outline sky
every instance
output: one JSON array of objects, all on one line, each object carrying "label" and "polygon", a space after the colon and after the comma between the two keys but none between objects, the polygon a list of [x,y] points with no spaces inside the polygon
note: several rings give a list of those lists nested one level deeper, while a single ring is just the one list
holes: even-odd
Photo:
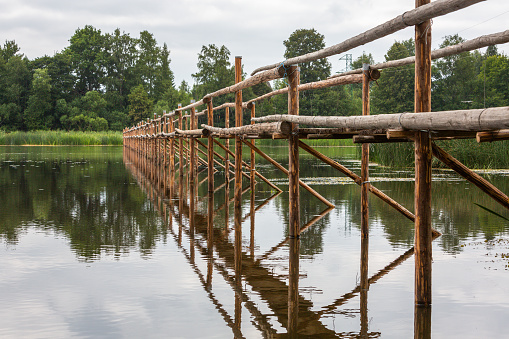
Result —
[{"label": "sky", "polygon": [[[176,86],[184,79],[191,85],[195,82],[190,74],[197,73],[197,58],[202,46],[210,44],[226,46],[231,53],[231,64],[236,56],[242,56],[244,71],[248,74],[258,67],[284,61],[284,42],[296,30],[313,28],[325,37],[326,46],[334,45],[396,17],[405,12],[414,8],[414,0],[356,0],[352,1],[326,0],[258,0],[252,1],[230,0],[146,0],[142,1],[122,0],[89,0],[85,1],[55,0],[0,0],[0,43],[9,40],[15,40],[24,55],[31,59],[61,51],[69,45],[69,39],[78,28],[91,25],[105,33],[111,33],[117,28],[135,38],[144,30],[152,33],[160,46],[166,43],[170,51],[171,62],[170,67],[174,73]],[[432,25],[433,49],[437,49],[445,36],[457,34],[466,39],[503,31],[509,28],[509,0],[488,0],[451,14],[435,18]],[[376,62],[384,62],[384,55],[394,42],[413,38],[414,28],[410,27],[399,32],[349,51],[354,60],[364,52],[372,54]],[[346,66],[345,60],[340,60],[345,54],[329,57],[333,73],[343,70]],[[499,45],[499,51],[509,54],[509,44]]]}]

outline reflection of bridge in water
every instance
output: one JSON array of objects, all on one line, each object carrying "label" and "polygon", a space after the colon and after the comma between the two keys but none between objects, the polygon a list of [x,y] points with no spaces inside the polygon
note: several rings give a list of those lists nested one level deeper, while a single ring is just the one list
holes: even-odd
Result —
[{"label": "reflection of bridge in water", "polygon": [[[250,211],[246,216],[235,216],[246,221],[249,217],[251,224],[251,234],[249,251],[243,252],[241,246],[231,242],[229,237],[230,231],[228,223],[229,207],[232,201],[227,193],[224,203],[214,211],[214,194],[207,195],[207,214],[196,207],[198,184],[189,183],[189,189],[181,189],[188,186],[184,175],[182,184],[170,186],[165,177],[165,165],[145,161],[136,152],[125,148],[124,158],[128,168],[164,219],[172,236],[205,290],[211,302],[230,328],[235,337],[243,338],[241,323],[242,306],[250,313],[254,324],[263,336],[268,338],[289,336],[310,337],[350,338],[355,337],[373,338],[380,337],[381,333],[368,331],[368,286],[376,282],[407,259],[413,255],[413,247],[372,276],[368,278],[368,242],[366,237],[361,244],[361,270],[360,283],[350,291],[342,295],[317,311],[313,310],[313,303],[298,293],[300,239],[286,237],[261,256],[254,257],[254,241],[255,213],[280,194],[274,194],[256,207],[253,194],[251,194]],[[325,326],[321,321],[322,317],[338,312],[338,308],[358,296],[360,297],[359,313],[360,317],[360,328],[358,333],[345,333],[337,332]],[[261,262],[286,244],[289,248],[288,261],[289,265],[288,284],[273,274],[271,269]],[[212,275],[214,269],[235,292],[235,311],[233,315],[229,313],[214,294]],[[248,284],[251,291],[259,296],[271,310],[272,314],[264,314],[250,295],[242,286],[242,282]],[[316,216],[301,228],[302,232],[311,227],[333,209],[327,207],[321,214]],[[207,272],[202,272],[196,262],[196,250],[207,260]],[[220,225],[213,218],[222,210],[226,211],[224,224]],[[280,326],[287,328],[287,333],[278,333],[271,319],[275,317]],[[427,320],[419,323],[430,323],[431,317]],[[189,241],[188,246],[184,242],[185,236]],[[223,185],[224,189],[228,191],[228,185]]]}]

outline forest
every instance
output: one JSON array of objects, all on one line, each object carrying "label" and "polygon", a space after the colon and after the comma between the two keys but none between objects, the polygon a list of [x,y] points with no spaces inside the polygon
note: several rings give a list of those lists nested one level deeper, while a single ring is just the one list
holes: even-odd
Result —
[{"label": "forest", "polygon": [[[7,40],[0,47],[0,131],[68,130],[89,131],[120,130],[154,114],[174,110],[178,103],[187,104],[193,99],[199,100],[206,94],[234,84],[234,70],[230,52],[226,46],[206,45],[197,54],[197,72],[191,75],[195,82],[192,87],[184,81],[176,85],[171,67],[170,51],[165,43],[161,46],[149,31],[141,31],[137,39],[118,29],[111,33],[103,33],[91,25],[76,30],[67,47],[51,56],[45,56],[30,60],[24,56],[15,40]],[[484,51],[466,52],[434,61],[432,72],[432,106],[434,111],[501,106],[509,106],[509,58],[498,51],[496,46],[490,46]],[[398,68],[382,70],[382,77],[371,86],[371,114],[413,111],[414,85],[414,66],[410,65]],[[361,85],[348,85],[300,93],[300,115],[361,115]],[[297,29],[284,42],[285,52],[282,58],[288,58],[325,48],[325,37],[314,29]],[[395,41],[385,54],[385,60],[374,60],[371,54],[356,56],[349,68],[360,68],[362,64],[401,59],[415,54],[413,39],[402,41]],[[327,58],[301,65],[301,83],[323,80],[331,75],[331,65]],[[287,112],[287,96],[275,96],[258,104],[257,115],[278,114]],[[244,101],[286,86],[285,79],[263,84],[243,91]],[[459,35],[446,36],[440,44],[440,48],[464,41]],[[231,94],[213,100],[215,106],[235,100]],[[225,116],[217,115],[214,122],[218,127],[223,125]]]}]

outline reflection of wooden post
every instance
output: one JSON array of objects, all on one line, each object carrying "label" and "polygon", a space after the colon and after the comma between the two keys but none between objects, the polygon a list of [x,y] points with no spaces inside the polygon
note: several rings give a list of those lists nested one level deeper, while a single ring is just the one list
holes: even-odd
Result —
[{"label": "reflection of wooden post", "polygon": [[213,229],[214,206],[214,195],[211,193],[209,193],[208,198],[208,204],[207,227],[207,281],[207,285],[210,289],[212,282],[212,278],[213,256],[213,239],[214,241],[213,235],[214,227]]},{"label": "reflection of wooden post", "polygon": [[[415,304],[420,305],[430,305],[432,301],[431,279],[432,263],[432,249],[431,244],[432,240],[431,227],[431,162],[432,158],[431,143],[429,132],[416,132],[415,143]],[[431,23],[429,19],[415,26],[415,112],[431,112]],[[430,0],[416,0],[416,7],[430,3]]]},{"label": "reflection of wooden post", "polygon": [[300,240],[295,238],[290,238],[289,243],[289,274],[288,297],[288,324],[287,331],[290,338],[298,338],[298,321],[299,299],[299,262]]},{"label": "reflection of wooden post", "polygon": [[414,312],[414,339],[431,339],[431,321],[432,307],[422,307],[416,306]]},{"label": "reflection of wooden post", "polygon": [[[250,206],[250,254],[252,258],[254,258],[255,236],[255,197],[254,182],[253,182],[251,187]],[[250,180],[254,181],[252,176]]]},{"label": "reflection of wooden post", "polygon": [[[369,143],[362,143],[361,170],[361,181],[362,179],[361,188],[361,238],[367,238],[369,233],[369,226],[368,222],[369,218],[369,151]],[[370,107],[369,84],[370,80],[369,71],[369,65],[364,63],[363,68],[362,102],[362,115],[370,115]]]},{"label": "reflection of wooden post", "polygon": [[368,294],[369,284],[368,269],[369,237],[361,237],[361,256],[360,279],[360,306],[361,334],[360,338],[367,338],[368,330]]},{"label": "reflection of wooden post", "polygon": [[[300,237],[300,206],[299,183],[299,142],[298,135],[292,132],[288,138],[289,142],[289,233],[290,237]],[[300,80],[300,72],[298,66],[293,65],[287,70],[289,87],[288,94],[288,115],[299,115],[299,93],[298,88]],[[292,131],[295,131],[299,127],[295,124],[292,124]]]}]

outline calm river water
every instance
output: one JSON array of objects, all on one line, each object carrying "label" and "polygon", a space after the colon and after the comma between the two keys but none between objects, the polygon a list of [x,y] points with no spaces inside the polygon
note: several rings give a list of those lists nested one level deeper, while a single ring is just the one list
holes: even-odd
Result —
[{"label": "calm river water", "polygon": [[[414,338],[414,318],[419,327],[431,328],[432,338],[506,338],[509,309],[509,223],[483,210],[473,203],[478,203],[506,216],[507,212],[469,183],[447,170],[436,170],[433,179],[433,227],[444,234],[433,242],[433,304],[430,316],[414,310],[413,223],[374,197],[370,196],[369,289],[360,291],[361,271],[361,253],[367,255],[367,247],[360,248],[360,188],[334,170],[301,151],[301,178],[336,206],[331,211],[301,188],[301,225],[308,225],[298,244],[287,238],[288,206],[288,180],[265,161],[257,160],[259,172],[285,190],[279,195],[259,180],[252,203],[249,190],[243,195],[242,214],[242,251],[235,251],[234,207],[224,203],[233,197],[233,181],[229,196],[220,187],[211,199],[207,194],[206,172],[200,173],[195,206],[190,205],[191,192],[175,190],[171,193],[153,170],[145,171],[134,165],[135,158],[120,147],[5,147],[0,148],[0,338],[243,338],[287,337],[291,327],[302,337],[375,338]],[[370,182],[409,209],[413,210],[413,172],[382,168],[372,164]],[[318,148],[359,174],[359,164],[356,147]],[[509,192],[508,170],[481,173],[504,192]],[[287,163],[286,148],[262,148],[281,163]],[[224,182],[222,169],[218,166],[214,185],[219,188]],[[207,225],[208,203],[214,208],[213,227]],[[298,274],[288,266],[294,249],[299,253],[292,265],[298,264]],[[289,311],[288,299],[298,301],[298,312]],[[237,273],[234,265],[240,261],[242,269]],[[253,219],[250,213],[251,205],[257,209]]]}]

